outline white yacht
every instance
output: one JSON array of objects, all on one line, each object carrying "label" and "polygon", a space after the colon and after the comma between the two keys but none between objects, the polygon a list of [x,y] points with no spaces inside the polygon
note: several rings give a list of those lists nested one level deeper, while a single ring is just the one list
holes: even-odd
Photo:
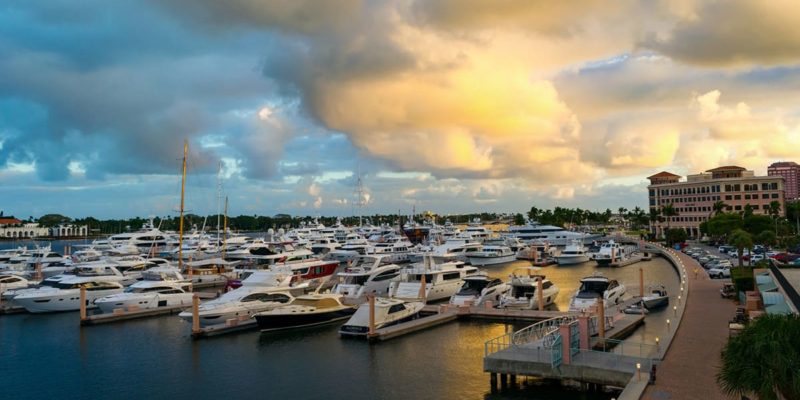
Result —
[{"label": "white yacht", "polygon": [[[374,302],[374,319],[375,329],[379,329],[418,317],[419,312],[424,308],[425,303],[421,301],[408,301],[396,298],[389,298],[377,297]],[[340,328],[339,333],[343,336],[364,336],[368,334],[370,321],[370,309],[369,304],[364,304],[356,310],[355,314]]]},{"label": "white yacht", "polygon": [[413,244],[408,240],[401,237],[395,236],[386,238],[383,242],[376,243],[371,246],[366,248],[365,254],[374,255],[381,255],[386,257],[386,262],[395,263],[409,262],[409,257],[413,249]]},{"label": "white yacht", "polygon": [[510,283],[511,289],[509,293],[501,297],[499,308],[526,309],[532,310],[539,308],[539,294],[537,293],[539,282],[541,280],[542,292],[543,308],[553,304],[560,290],[557,286],[543,275],[538,274],[539,268],[533,267],[528,268],[519,268],[513,271],[510,277]]},{"label": "white yacht", "polygon": [[584,243],[589,243],[594,240],[598,239],[601,235],[589,234],[582,232],[569,231],[561,227],[550,225],[542,225],[536,222],[530,222],[526,225],[510,226],[508,230],[509,235],[514,236],[524,241],[537,240],[547,242],[555,246],[565,246],[578,239]]},{"label": "white yacht", "polygon": [[645,295],[642,299],[642,303],[645,308],[649,310],[664,307],[669,304],[669,297],[665,285],[651,285]]},{"label": "white yacht", "polygon": [[403,277],[401,281],[391,283],[390,288],[390,297],[409,299],[419,298],[422,280],[424,275],[425,283],[423,294],[426,301],[435,301],[448,299],[460,289],[466,277],[479,273],[478,268],[459,262],[434,263],[430,259],[422,263],[413,264],[403,269]]},{"label": "white yacht", "polygon": [[28,312],[35,313],[66,311],[75,311],[80,309],[80,288],[86,288],[86,296],[87,308],[95,308],[94,299],[109,295],[123,292],[123,286],[117,281],[102,280],[100,276],[73,276],[62,280],[53,287],[41,287],[37,289],[23,292],[14,296],[13,300],[15,304],[25,308]]},{"label": "white yacht", "polygon": [[612,264],[628,260],[636,251],[636,247],[632,246],[623,246],[610,239],[608,242],[602,244],[599,251],[594,259],[597,262],[598,266],[609,266]]},{"label": "white yacht", "polygon": [[341,247],[340,243],[336,241],[336,239],[332,237],[322,236],[319,236],[311,238],[311,250],[314,254],[323,255],[328,254],[328,253]]},{"label": "white yacht", "polygon": [[479,219],[476,219],[467,226],[462,233],[466,235],[476,241],[482,242],[492,237],[493,232],[481,224]]},{"label": "white yacht", "polygon": [[400,279],[401,267],[393,263],[389,263],[385,256],[378,256],[364,255],[354,260],[344,271],[337,274],[340,280],[333,289],[333,293],[342,295],[342,302],[346,304],[361,304],[367,300],[367,294],[382,297],[388,296],[390,283]]},{"label": "white yacht", "polygon": [[212,258],[184,263],[186,269],[192,269],[191,274],[192,283],[194,288],[214,286],[221,286],[227,284],[228,280],[236,278],[236,274],[233,269],[239,263],[226,261],[220,258]]},{"label": "white yacht", "polygon": [[468,262],[473,265],[478,266],[484,266],[502,264],[512,262],[516,260],[516,254],[509,246],[484,245],[480,251],[472,252],[468,257]]},{"label": "white yacht", "polygon": [[141,253],[150,253],[152,249],[163,249],[167,247],[171,239],[170,235],[161,231],[153,225],[152,219],[149,223],[144,224],[142,228],[138,231],[113,235],[108,238],[108,242],[113,248],[122,245],[132,245],[137,247]]},{"label": "white yacht", "polygon": [[458,306],[470,305],[479,306],[489,301],[497,303],[500,299],[510,291],[511,287],[499,279],[491,278],[484,274],[476,274],[463,279],[464,282],[459,291],[450,297],[450,304]]},{"label": "white yacht", "polygon": [[530,260],[539,262],[543,262],[549,260],[554,260],[559,253],[557,246],[551,246],[549,243],[540,241],[532,241],[524,248],[520,249],[517,253],[517,259]]},{"label": "white yacht", "polygon": [[589,261],[589,256],[587,250],[583,244],[583,242],[579,240],[575,240],[562,251],[556,258],[558,265],[570,265],[583,263]]},{"label": "white yacht", "polygon": [[28,288],[29,284],[28,280],[21,276],[10,274],[0,274],[0,297],[5,298],[6,293],[12,293],[17,290],[22,289]]},{"label": "white yacht", "polygon": [[435,247],[429,252],[417,252],[410,257],[410,262],[419,262],[423,261],[424,257],[428,256],[432,257],[435,262],[440,263],[451,261],[460,261],[466,263],[470,255],[481,250],[483,246],[479,243],[470,239],[466,239],[462,237],[449,239],[443,244]]},{"label": "white yacht", "polygon": [[626,292],[625,286],[617,281],[601,275],[594,275],[581,279],[581,285],[571,301],[569,311],[580,312],[590,311],[597,306],[598,299],[602,297],[604,301],[605,309],[619,303]]},{"label": "white yacht", "polygon": [[142,279],[125,289],[124,293],[114,294],[96,299],[95,303],[103,313],[110,313],[119,308],[155,309],[161,307],[183,306],[190,307],[192,303],[192,293],[188,291],[191,287],[191,282],[183,277],[177,268],[171,267],[156,267],[143,272]]},{"label": "white yacht", "polygon": [[346,262],[351,261],[366,253],[368,247],[372,245],[367,239],[363,238],[352,232],[348,237],[354,234],[355,238],[347,239],[341,247],[328,253],[328,257],[342,262]]},{"label": "white yacht", "polygon": [[[200,304],[199,311],[200,325],[204,327],[217,324],[223,324],[229,319],[251,319],[253,314],[270,310],[276,307],[287,304],[294,299],[291,288],[293,275],[291,269],[286,267],[274,267],[273,270],[258,271],[251,274],[242,281],[242,286],[224,294],[218,298]],[[193,313],[186,311],[179,314],[182,319],[191,322]]]}]

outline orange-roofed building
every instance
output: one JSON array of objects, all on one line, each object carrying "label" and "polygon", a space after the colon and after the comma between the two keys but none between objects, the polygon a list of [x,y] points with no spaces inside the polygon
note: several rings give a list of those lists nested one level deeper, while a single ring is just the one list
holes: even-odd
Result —
[{"label": "orange-roofed building", "polygon": [[[722,166],[699,174],[689,175],[683,181],[681,176],[665,171],[649,176],[648,197],[650,208],[660,210],[668,204],[672,204],[678,215],[670,218],[669,227],[684,229],[690,237],[700,238],[699,225],[714,215],[714,202],[723,201],[726,205],[726,212],[742,212],[748,203],[756,214],[768,214],[771,201],[779,201],[781,215],[785,215],[785,206],[784,179],[780,176],[755,176],[754,172],[738,166]],[[667,226],[667,220],[663,222],[651,222],[650,229],[652,234],[658,237],[662,236]]]}]

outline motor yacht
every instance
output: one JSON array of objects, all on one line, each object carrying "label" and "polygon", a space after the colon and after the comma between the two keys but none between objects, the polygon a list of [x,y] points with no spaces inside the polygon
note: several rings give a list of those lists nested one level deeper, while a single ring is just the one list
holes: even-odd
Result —
[{"label": "motor yacht", "polygon": [[463,278],[463,284],[460,288],[450,299],[450,304],[458,306],[470,305],[479,306],[489,301],[498,303],[502,296],[507,295],[511,288],[511,286],[496,278],[491,278],[484,274],[477,274]]},{"label": "motor yacht", "polygon": [[96,299],[95,303],[103,313],[109,313],[119,308],[125,308],[154,309],[162,307],[183,306],[190,307],[192,303],[191,282],[183,277],[177,268],[171,267],[154,267],[142,273],[142,280],[137,282],[125,289],[124,293],[114,294]]},{"label": "motor yacht", "polygon": [[543,275],[538,274],[539,268],[534,267],[514,269],[510,277],[510,283],[511,289],[509,293],[501,297],[500,301],[499,308],[524,309],[532,310],[539,308],[539,295],[537,291],[541,280],[542,292],[543,308],[553,304],[559,292],[559,287],[552,282]]},{"label": "motor yacht", "polygon": [[356,234],[350,234],[358,237],[347,240],[340,248],[328,253],[328,258],[340,261],[341,262],[346,262],[351,261],[366,253],[368,247],[372,245],[368,240],[360,237]]},{"label": "motor yacht", "polygon": [[617,281],[601,275],[594,275],[581,279],[581,285],[571,301],[569,311],[582,312],[590,311],[597,306],[598,299],[603,298],[605,307],[607,308],[620,302],[623,296],[626,292],[625,286]]},{"label": "motor yacht", "polygon": [[[293,274],[289,267],[274,267],[274,269],[254,272],[244,279],[240,287],[229,292],[223,294],[218,298],[199,304],[199,311],[200,325],[204,327],[212,325],[225,323],[228,319],[251,319],[253,314],[269,310],[289,303],[294,299],[293,292],[302,292],[302,288],[294,291],[291,286]],[[179,314],[182,319],[191,322],[193,313],[186,311]]]},{"label": "motor yacht", "polygon": [[234,268],[238,263],[224,260],[220,258],[211,258],[207,259],[194,261],[184,263],[186,270],[191,269],[191,276],[193,288],[216,286],[221,286],[226,285],[229,279],[233,279],[237,278]]},{"label": "motor yacht", "polygon": [[157,252],[161,249],[166,248],[171,240],[170,235],[160,230],[153,225],[152,219],[147,223],[138,231],[113,235],[108,238],[108,243],[113,247],[117,247],[121,245],[132,245],[137,247],[140,253],[148,254],[153,251]]},{"label": "motor yacht", "polygon": [[269,311],[261,312],[254,315],[259,327],[262,332],[267,331],[316,326],[350,318],[357,310],[352,306],[346,305],[341,302],[341,295],[333,294],[310,294],[297,297],[290,303],[273,309]]},{"label": "motor yacht", "polygon": [[517,259],[528,260],[539,262],[544,262],[550,260],[555,260],[555,258],[559,253],[557,246],[551,246],[549,243],[535,240],[528,243],[527,247],[521,249],[517,252],[516,257]]},{"label": "motor yacht", "polygon": [[424,257],[429,256],[433,258],[434,262],[439,263],[450,261],[455,261],[468,262],[468,257],[474,253],[481,251],[483,245],[475,240],[462,237],[449,239],[442,244],[434,247],[429,251],[423,251],[412,254],[409,258],[411,262],[416,263],[423,261]]},{"label": "motor yacht", "polygon": [[436,263],[430,259],[421,263],[417,263],[403,269],[401,281],[390,283],[390,297],[409,299],[420,298],[423,275],[425,280],[425,285],[422,293],[427,301],[435,301],[447,299],[456,294],[463,284],[466,277],[477,274],[479,270],[475,267],[459,261],[453,262]]},{"label": "motor yacht", "polygon": [[609,266],[613,264],[628,260],[636,250],[636,247],[632,246],[623,246],[613,240],[609,240],[601,245],[599,251],[594,258],[598,266]]},{"label": "motor yacht", "polygon": [[[377,297],[374,301],[374,309],[373,316],[375,329],[379,329],[412,319],[417,317],[423,308],[425,303],[421,301],[411,301],[395,298]],[[339,330],[340,335],[345,336],[365,336],[369,333],[370,317],[370,308],[369,304],[364,304],[356,310],[356,311],[344,325]]]},{"label": "motor yacht", "polygon": [[337,274],[340,282],[335,285],[331,292],[342,295],[342,302],[346,304],[361,304],[367,300],[367,294],[382,297],[388,296],[389,287],[391,283],[400,279],[401,267],[396,264],[388,262],[387,257],[379,255],[366,255],[359,257],[352,262],[341,272]]},{"label": "motor yacht", "polygon": [[28,288],[30,282],[25,278],[21,276],[10,274],[0,274],[0,297],[5,298],[7,292],[12,293],[17,290],[22,289]]},{"label": "motor yacht", "polygon": [[537,222],[533,222],[529,221],[526,225],[509,226],[508,230],[508,234],[516,237],[524,241],[536,240],[546,242],[556,246],[565,246],[579,239],[582,243],[589,243],[594,240],[598,239],[601,235],[570,231],[558,226],[548,225],[542,225]]},{"label": "motor yacht", "polygon": [[512,262],[516,260],[516,253],[510,247],[502,245],[484,245],[480,251],[473,252],[467,256],[469,264],[477,266],[485,266],[501,264]]},{"label": "motor yacht", "polygon": [[75,311],[80,309],[80,296],[81,288],[86,288],[86,296],[87,308],[95,308],[94,300],[105,296],[123,292],[124,288],[119,282],[104,280],[97,276],[74,276],[62,280],[53,287],[47,286],[23,292],[14,296],[13,300],[15,304],[25,308],[28,312],[37,313],[64,311]]},{"label": "motor yacht", "polygon": [[665,307],[669,304],[669,298],[666,287],[663,285],[651,285],[645,295],[642,299],[642,303],[646,309],[654,309],[658,308]]},{"label": "motor yacht", "polygon": [[311,238],[311,244],[310,248],[313,253],[319,255],[325,255],[332,251],[337,249],[341,247],[341,244],[332,237],[322,236],[319,236]]},{"label": "motor yacht", "polygon": [[488,239],[492,237],[493,232],[481,224],[480,219],[475,219],[464,229],[462,233],[476,241],[481,243]]},{"label": "motor yacht", "polygon": [[408,262],[410,254],[413,249],[413,244],[409,241],[407,239],[396,236],[392,236],[390,237],[384,238],[384,241],[373,244],[365,249],[365,254],[374,255],[381,255],[386,257],[387,262],[394,263],[401,263]]},{"label": "motor yacht", "polygon": [[589,256],[585,247],[584,246],[582,241],[578,240],[574,240],[571,244],[565,247],[565,248],[556,258],[558,265],[571,265],[583,263],[589,261]]}]

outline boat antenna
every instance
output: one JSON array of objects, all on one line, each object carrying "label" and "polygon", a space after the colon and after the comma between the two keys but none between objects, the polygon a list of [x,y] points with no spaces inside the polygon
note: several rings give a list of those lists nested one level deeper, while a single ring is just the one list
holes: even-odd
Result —
[{"label": "boat antenna", "polygon": [[[183,264],[182,251],[184,228],[184,209],[185,193],[186,171],[186,165],[188,149],[188,140],[184,139],[184,144],[183,150],[182,173],[180,207],[179,236],[179,242],[178,257],[179,269],[183,271]],[[193,274],[190,268],[187,275],[191,278]]]}]

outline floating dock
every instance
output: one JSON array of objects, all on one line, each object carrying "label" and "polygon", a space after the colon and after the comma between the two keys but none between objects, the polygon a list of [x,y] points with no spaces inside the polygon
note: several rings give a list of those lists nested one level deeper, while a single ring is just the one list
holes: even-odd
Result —
[{"label": "floating dock", "polygon": [[13,306],[6,304],[2,304],[4,305],[0,307],[0,315],[26,313],[27,311],[24,307],[14,306]]},{"label": "floating dock", "polygon": [[105,313],[90,315],[80,321],[81,326],[89,326],[117,322],[156,316],[177,314],[191,307],[191,305],[178,305],[180,306],[161,307],[153,309],[146,309],[142,310],[134,309],[117,309],[112,313]]},{"label": "floating dock", "polygon": [[[646,261],[645,256],[642,254],[638,254],[626,259],[621,261],[613,262],[608,265],[611,267],[622,267],[634,264],[642,261]],[[647,261],[651,258],[647,257]]]},{"label": "floating dock", "polygon": [[258,329],[258,324],[254,318],[249,318],[247,319],[232,319],[225,323],[205,327],[192,331],[191,336],[194,339],[198,339],[221,335],[229,333]]},{"label": "floating dock", "polygon": [[459,316],[457,311],[452,309],[443,312],[428,315],[403,323],[376,330],[374,334],[366,336],[369,341],[381,341],[390,339],[396,337],[415,332],[456,320]]}]

